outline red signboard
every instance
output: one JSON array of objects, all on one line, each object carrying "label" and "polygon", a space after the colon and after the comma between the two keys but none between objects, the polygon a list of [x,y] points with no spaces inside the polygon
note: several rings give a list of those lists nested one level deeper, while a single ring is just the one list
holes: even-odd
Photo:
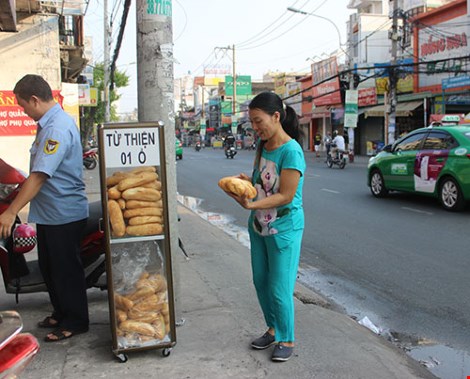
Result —
[{"label": "red signboard", "polygon": [[370,87],[368,88],[358,89],[358,106],[360,107],[376,105],[377,103],[377,96],[376,87]]},{"label": "red signboard", "polygon": [[[28,136],[36,134],[36,122],[24,113],[22,108],[18,105],[13,91],[0,91],[0,137],[5,136]],[[60,95],[60,91],[53,91],[54,99],[62,106],[63,97]]]},{"label": "red signboard", "polygon": [[[313,89],[313,101],[316,106],[340,104],[341,102],[340,87],[336,57],[332,57],[325,60],[318,62],[312,64],[312,81],[314,86]],[[328,78],[332,78],[329,81]]]}]

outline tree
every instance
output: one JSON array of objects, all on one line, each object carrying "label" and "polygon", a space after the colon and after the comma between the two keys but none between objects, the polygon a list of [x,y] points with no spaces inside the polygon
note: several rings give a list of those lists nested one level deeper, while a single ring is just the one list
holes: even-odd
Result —
[{"label": "tree", "polygon": [[[82,143],[84,147],[92,134],[94,126],[105,122],[105,106],[100,95],[104,92],[104,63],[97,63],[94,68],[94,83],[93,87],[98,88],[98,98],[96,107],[84,107],[81,129]],[[120,96],[115,89],[128,86],[129,82],[129,78],[123,71],[116,70],[114,77],[114,89],[109,91],[110,111],[110,121],[119,121],[115,106],[112,104],[121,97]]]}]

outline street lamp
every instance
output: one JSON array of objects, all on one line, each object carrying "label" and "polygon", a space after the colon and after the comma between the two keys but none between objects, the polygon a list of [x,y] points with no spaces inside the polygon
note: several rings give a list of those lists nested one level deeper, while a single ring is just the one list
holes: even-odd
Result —
[{"label": "street lamp", "polygon": [[341,35],[339,30],[337,26],[331,19],[312,13],[308,12],[292,7],[287,7],[287,10],[292,12],[315,17],[322,19],[328,22],[333,25],[338,35],[339,47],[344,54],[349,57],[348,53],[343,49],[341,41]]}]

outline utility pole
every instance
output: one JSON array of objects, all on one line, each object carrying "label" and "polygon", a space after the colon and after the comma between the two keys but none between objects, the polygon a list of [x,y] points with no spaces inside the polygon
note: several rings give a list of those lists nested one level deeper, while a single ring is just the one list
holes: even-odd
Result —
[{"label": "utility pole", "polygon": [[173,260],[176,310],[178,312],[179,283],[178,270],[179,259],[175,259],[178,248],[178,235],[176,189],[175,141],[174,108],[174,93],[172,15],[172,1],[152,2],[144,0],[137,0],[136,4],[137,82],[138,108],[138,122],[163,122],[165,153],[165,160],[160,164],[165,165],[167,186],[169,218],[170,242]]},{"label": "utility pole", "polygon": [[392,27],[389,36],[391,40],[391,58],[389,72],[389,88],[387,100],[388,123],[385,121],[385,144],[389,144],[395,142],[396,120],[397,92],[397,73],[396,66],[397,62],[398,32],[398,0],[393,0]]},{"label": "utility pole", "polygon": [[236,72],[236,67],[235,50],[235,46],[233,43],[232,48],[232,63],[233,83],[233,92],[232,117],[232,133],[233,131],[234,126],[234,122],[236,115],[236,97],[237,93]]},{"label": "utility pole", "polygon": [[109,69],[110,65],[110,45],[109,40],[110,32],[109,28],[108,7],[108,0],[103,0],[104,14],[104,65],[103,63],[104,73],[103,102],[105,107],[105,111],[104,118],[105,122],[109,122],[110,118],[110,100],[109,91],[110,73]]},{"label": "utility pole", "polygon": [[229,47],[219,47],[215,49],[226,50],[232,50],[232,68],[233,86],[232,107],[232,131],[234,127],[234,123],[236,126],[235,116],[236,118],[236,100],[237,96],[236,91],[237,93],[236,74],[236,61],[235,50],[235,46],[233,43],[232,47],[228,46]]}]

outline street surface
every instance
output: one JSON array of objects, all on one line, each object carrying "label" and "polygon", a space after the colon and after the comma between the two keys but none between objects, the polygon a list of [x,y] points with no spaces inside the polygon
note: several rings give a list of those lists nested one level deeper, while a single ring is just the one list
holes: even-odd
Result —
[{"label": "street surface", "polygon": [[[343,170],[337,168],[329,169],[320,158],[314,158],[314,154],[306,152],[307,168],[304,185],[304,204],[306,223],[301,260],[300,281],[342,307],[346,313],[359,320],[366,316],[383,331],[392,331],[399,341],[415,343],[429,341],[448,346],[460,355],[460,366],[470,376],[470,305],[468,283],[468,270],[470,257],[467,238],[470,208],[461,213],[450,213],[443,210],[435,199],[396,193],[385,199],[375,199],[366,184],[366,158],[361,156]],[[242,150],[232,160],[226,159],[222,150],[206,148],[198,152],[189,147],[184,149],[184,159],[177,162],[177,190],[181,196],[203,199],[200,206],[204,211],[224,214],[241,228],[246,228],[248,213],[219,189],[217,183],[221,177],[242,172],[250,174],[255,152]]]}]

